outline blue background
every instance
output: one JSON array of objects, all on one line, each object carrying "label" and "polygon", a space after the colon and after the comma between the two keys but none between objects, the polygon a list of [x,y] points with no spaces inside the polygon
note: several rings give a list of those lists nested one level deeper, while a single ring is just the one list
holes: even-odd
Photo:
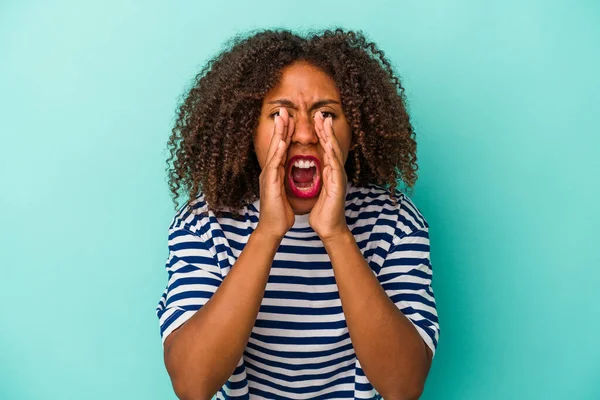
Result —
[{"label": "blue background", "polygon": [[167,228],[174,212],[165,180],[165,148],[179,100],[200,68],[233,34],[255,28],[283,27],[301,29],[339,26],[362,31],[382,48],[404,82],[419,146],[420,178],[412,198],[430,223],[435,290],[441,327],[440,343],[422,399],[600,399],[599,254],[598,249],[600,177],[598,116],[600,111],[600,4],[596,1],[347,1],[253,2],[1,1],[0,6],[0,224],[1,228],[0,355],[0,399],[175,399],[164,367],[155,306],[166,284]]}]

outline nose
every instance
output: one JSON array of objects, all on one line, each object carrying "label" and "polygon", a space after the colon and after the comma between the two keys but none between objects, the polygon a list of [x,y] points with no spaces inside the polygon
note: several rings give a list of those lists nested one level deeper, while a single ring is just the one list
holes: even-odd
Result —
[{"label": "nose", "polygon": [[315,127],[315,123],[312,117],[308,114],[304,112],[297,112],[294,118],[294,131],[291,138],[292,142],[304,145],[317,145],[319,141],[316,131]]}]

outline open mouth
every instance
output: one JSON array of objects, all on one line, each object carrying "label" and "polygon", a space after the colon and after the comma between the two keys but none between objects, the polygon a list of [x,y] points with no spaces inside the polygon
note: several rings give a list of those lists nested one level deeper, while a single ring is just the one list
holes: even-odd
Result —
[{"label": "open mouth", "polygon": [[296,197],[305,198],[310,198],[315,196],[319,193],[321,184],[320,171],[320,162],[316,157],[309,155],[297,155],[288,160],[288,172],[287,177],[290,190]]}]

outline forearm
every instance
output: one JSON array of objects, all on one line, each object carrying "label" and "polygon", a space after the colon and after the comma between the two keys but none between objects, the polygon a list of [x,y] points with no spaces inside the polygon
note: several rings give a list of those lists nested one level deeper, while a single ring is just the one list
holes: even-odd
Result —
[{"label": "forearm", "polygon": [[181,399],[210,399],[233,373],[243,354],[260,308],[272,262],[280,241],[263,235],[257,230],[249,238],[247,243],[235,264],[208,302],[202,307],[184,324],[165,340],[165,364],[171,378],[175,392]]},{"label": "forearm", "polygon": [[349,232],[324,242],[325,247],[333,265],[333,269],[350,335],[356,354],[367,377],[380,394],[387,400],[417,398],[421,393],[429,368],[429,359],[426,345],[413,325],[396,306],[387,295],[361,253],[352,234]]}]

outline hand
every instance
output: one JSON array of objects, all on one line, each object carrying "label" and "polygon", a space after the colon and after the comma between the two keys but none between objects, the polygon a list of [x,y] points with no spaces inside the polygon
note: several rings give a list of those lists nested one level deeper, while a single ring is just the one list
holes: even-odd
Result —
[{"label": "hand", "polygon": [[287,198],[285,187],[285,164],[287,157],[287,150],[289,146],[294,128],[294,121],[289,116],[286,109],[281,107],[278,114],[275,118],[274,132],[268,149],[266,161],[259,177],[260,195],[260,207],[259,222],[256,229],[275,239],[281,239],[294,224],[295,218],[294,212]]},{"label": "hand", "polygon": [[331,116],[325,120],[320,112],[317,112],[315,116],[315,125],[318,137],[321,144],[325,151],[325,155],[324,159],[325,163],[322,174],[322,186],[319,197],[309,216],[309,224],[315,231],[323,242],[338,235],[349,231],[345,217],[345,203],[347,184],[347,178],[345,170],[342,152],[338,141],[333,131],[333,124]]}]

